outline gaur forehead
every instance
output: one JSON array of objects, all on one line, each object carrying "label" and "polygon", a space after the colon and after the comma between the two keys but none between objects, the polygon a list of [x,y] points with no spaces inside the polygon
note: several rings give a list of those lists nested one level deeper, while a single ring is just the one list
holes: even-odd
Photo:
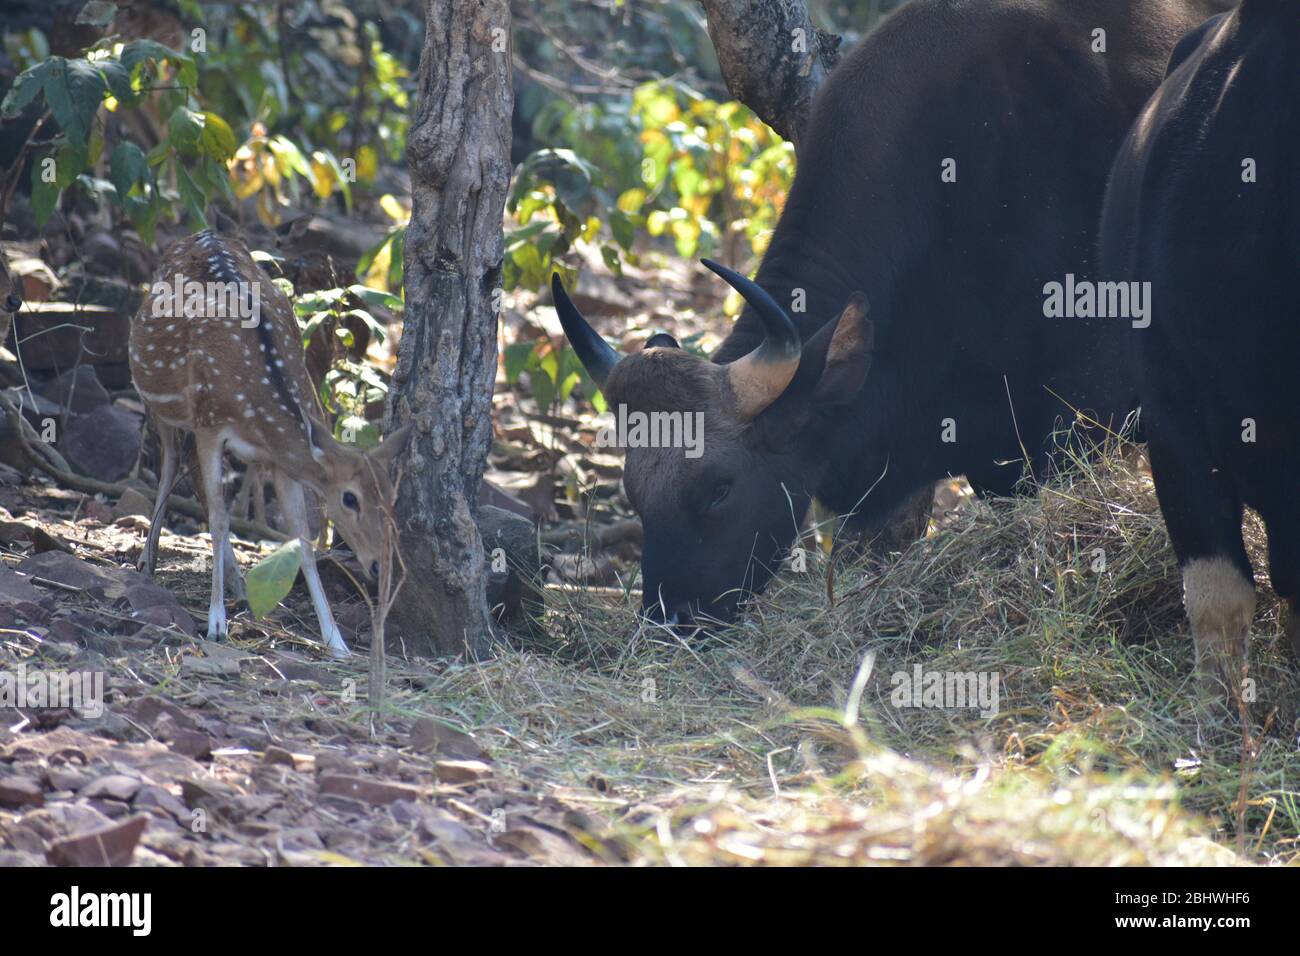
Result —
[{"label": "gaur forehead", "polygon": [[624,357],[610,373],[604,391],[611,407],[625,405],[630,411],[715,411],[721,408],[723,395],[718,367],[699,357],[679,348],[651,348]]}]

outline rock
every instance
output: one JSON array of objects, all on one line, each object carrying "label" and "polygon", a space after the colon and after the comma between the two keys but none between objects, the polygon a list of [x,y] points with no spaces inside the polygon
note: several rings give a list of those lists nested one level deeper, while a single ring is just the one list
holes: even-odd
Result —
[{"label": "rock", "polygon": [[321,750],[315,756],[315,770],[318,776],[329,773],[352,774],[356,772],[356,767],[346,755],[335,750]]},{"label": "rock", "polygon": [[60,791],[79,791],[91,782],[91,777],[82,771],[65,767],[51,767],[46,772],[46,778],[50,787]]},{"label": "rock", "polygon": [[486,755],[470,735],[428,718],[420,718],[413,724],[409,736],[409,745],[415,750],[428,753],[436,753],[446,758],[479,760]]},{"label": "rock", "polygon": [[239,661],[227,658],[205,658],[187,654],[183,657],[181,669],[182,673],[192,676],[219,677],[238,677],[240,673]]},{"label": "rock", "polygon": [[55,601],[31,583],[30,577],[0,566],[0,606],[8,607],[29,621],[44,619],[47,611],[53,608]]},{"label": "rock", "polygon": [[129,803],[143,785],[142,780],[122,774],[111,774],[94,780],[79,791],[79,796],[88,799],[101,799],[114,800]]},{"label": "rock", "polygon": [[594,560],[586,555],[561,553],[552,556],[551,565],[555,572],[565,581],[582,585],[600,585],[612,583],[616,578],[616,572],[611,560],[603,554]]},{"label": "rock", "polygon": [[[195,760],[206,760],[211,756],[212,744],[211,738],[205,733],[201,731],[176,727],[173,723],[166,733],[159,732],[160,737],[167,742],[172,751]],[[169,718],[165,718],[160,724],[171,723]]]},{"label": "rock", "polygon": [[38,393],[60,408],[75,414],[87,414],[96,408],[111,404],[111,397],[100,382],[93,366],[81,365],[60,374],[47,382],[38,389]]},{"label": "rock", "polygon": [[84,415],[70,415],[61,435],[58,445],[65,458],[81,474],[106,482],[116,482],[129,475],[139,455],[141,422],[138,416],[112,405],[104,405],[96,408]]},{"label": "rock", "polygon": [[125,592],[116,570],[97,567],[73,555],[58,551],[49,551],[26,558],[16,566],[16,570],[26,575],[37,576],[66,587],[82,591],[99,600],[109,599],[114,600]]},{"label": "rock", "polygon": [[134,809],[141,811],[160,810],[171,816],[177,823],[188,825],[191,819],[191,813],[181,801],[171,793],[161,787],[151,785],[142,787],[135,797],[133,804]]},{"label": "rock", "polygon": [[58,420],[61,414],[59,405],[39,394],[29,394],[25,388],[14,387],[4,391],[8,398],[23,414],[36,430],[38,435],[43,433],[46,419]]},{"label": "rock", "polygon": [[0,778],[0,806],[14,807],[39,806],[44,803],[44,794],[39,782],[31,778],[20,776]]},{"label": "rock", "polygon": [[278,746],[268,746],[263,753],[263,764],[270,766],[285,766],[291,768],[295,768],[295,762],[292,753]]},{"label": "rock", "polygon": [[137,815],[122,822],[52,842],[46,857],[51,864],[62,866],[124,866],[129,863],[149,818],[144,815]]},{"label": "rock", "polygon": [[318,783],[321,796],[337,796],[374,805],[387,805],[399,800],[416,800],[420,794],[420,789],[414,786],[377,780],[365,777],[329,773],[320,775]]},{"label": "rock", "polygon": [[137,699],[129,705],[128,710],[134,718],[152,729],[164,714],[177,726],[189,729],[197,729],[197,724],[188,712],[173,702],[157,696],[149,695]]},{"label": "rock", "polygon": [[455,784],[476,783],[492,775],[492,768],[480,760],[437,760],[434,765],[435,775],[440,783]]},{"label": "rock", "polygon": [[151,517],[154,501],[134,488],[129,488],[122,494],[111,513],[111,518],[115,522],[128,517],[136,516]]}]

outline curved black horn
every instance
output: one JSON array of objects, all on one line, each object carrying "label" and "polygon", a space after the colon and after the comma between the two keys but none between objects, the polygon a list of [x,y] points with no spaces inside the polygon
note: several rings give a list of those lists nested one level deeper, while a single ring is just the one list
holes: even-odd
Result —
[{"label": "curved black horn", "polygon": [[738,292],[755,310],[765,328],[766,338],[761,348],[765,358],[777,359],[798,356],[801,351],[801,341],[798,331],[789,315],[769,294],[755,283],[742,275],[710,259],[701,259],[702,264],[719,276]]},{"label": "curved black horn", "polygon": [[619,355],[600,335],[593,330],[569,298],[558,273],[553,273],[551,286],[555,306],[563,329],[584,367],[598,385],[603,388],[608,375],[619,360]]}]

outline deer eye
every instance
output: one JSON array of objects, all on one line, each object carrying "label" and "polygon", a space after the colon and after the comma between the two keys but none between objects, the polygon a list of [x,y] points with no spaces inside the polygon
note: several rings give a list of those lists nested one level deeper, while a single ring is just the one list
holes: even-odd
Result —
[{"label": "deer eye", "polygon": [[359,502],[355,494],[351,491],[344,491],[342,498],[342,502],[345,507],[357,512],[359,512]]}]

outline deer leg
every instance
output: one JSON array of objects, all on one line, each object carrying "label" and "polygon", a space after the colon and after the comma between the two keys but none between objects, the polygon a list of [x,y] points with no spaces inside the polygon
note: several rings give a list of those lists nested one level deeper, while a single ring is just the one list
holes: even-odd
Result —
[{"label": "deer leg", "polygon": [[334,619],[317,571],[302,485],[276,469],[274,473],[274,482],[281,509],[289,532],[299,539],[302,552],[302,571],[320,624],[322,640],[336,659],[351,656]]},{"label": "deer leg", "polygon": [[152,577],[155,571],[159,538],[166,515],[168,498],[176,480],[180,447],[180,430],[156,420],[160,451],[160,462],[157,495],[145,544],[137,565],[138,569]]},{"label": "deer leg", "polygon": [[228,536],[224,551],[223,572],[225,587],[233,601],[246,603],[247,595],[243,576],[234,552],[233,546]]},{"label": "deer leg", "polygon": [[223,443],[219,436],[200,433],[197,437],[197,451],[201,483],[207,505],[209,530],[212,538],[213,561],[212,584],[208,620],[208,639],[220,640],[226,637],[228,632],[224,603],[223,570],[226,552],[229,547],[229,519],[222,487]]}]

